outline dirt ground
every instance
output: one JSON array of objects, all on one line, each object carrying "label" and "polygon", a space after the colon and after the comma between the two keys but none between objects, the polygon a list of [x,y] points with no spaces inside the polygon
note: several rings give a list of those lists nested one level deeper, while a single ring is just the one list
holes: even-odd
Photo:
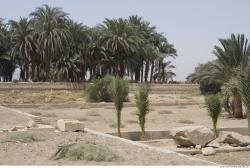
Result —
[{"label": "dirt ground", "polygon": [[[84,102],[88,102],[87,97],[85,92],[81,90],[80,91],[54,90],[37,91],[17,90],[11,90],[9,91],[0,91],[0,104],[4,105],[13,104],[60,104],[65,103],[69,104],[76,103],[80,104]],[[204,98],[195,92],[192,94],[151,94],[150,97],[150,101],[153,103],[162,103],[166,102],[171,103],[177,103],[181,102],[186,103],[200,103],[204,102]],[[135,101],[134,94],[130,93],[129,96],[129,102],[133,102]]]},{"label": "dirt ground", "polygon": [[[18,142],[4,142],[8,133],[4,133],[0,134],[0,165],[209,165],[208,163],[200,162],[202,161],[188,160],[187,158],[178,156],[177,154],[168,154],[158,153],[147,150],[143,148],[132,145],[113,139],[109,139],[91,134],[87,133],[75,132],[59,132],[55,133],[54,131],[36,131],[35,133],[42,137],[42,140],[37,142],[22,143]],[[59,160],[53,160],[49,158],[56,152],[58,145],[61,145],[73,143],[78,143],[82,141],[86,141],[95,142],[95,144],[104,144],[120,157],[120,159],[116,161],[112,162],[106,162],[84,161],[73,161],[61,159]]]},{"label": "dirt ground", "polygon": [[195,157],[207,160],[213,162],[220,163],[226,165],[242,165],[240,166],[246,165],[250,166],[250,161],[249,157],[250,155],[250,151],[245,151],[243,152],[237,152],[219,153],[215,154],[217,155],[208,156],[204,156],[200,154],[199,155],[195,155]]},{"label": "dirt ground", "polygon": [[[45,139],[45,141],[29,143],[0,143],[0,159],[0,164],[15,165],[79,165],[85,164],[90,165],[174,165],[198,165],[200,163],[182,159],[173,154],[157,154],[144,149],[139,149],[119,141],[115,142],[88,134],[76,133],[65,133],[44,132],[40,133]],[[57,119],[77,119],[83,121],[86,127],[95,130],[103,132],[116,132],[116,126],[115,119],[116,115],[114,106],[111,103],[102,107],[102,102],[96,107],[87,107],[84,92],[56,91],[46,91],[33,93],[23,92],[13,92],[0,92],[0,104],[20,104],[39,104],[39,107],[28,108],[16,107],[17,110],[41,117],[44,124],[48,124],[56,126]],[[175,127],[193,125],[203,125],[208,127],[212,127],[212,122],[208,114],[204,104],[204,97],[196,93],[184,94],[150,94],[151,109],[146,120],[146,130],[168,130]],[[57,161],[49,160],[49,158],[55,151],[58,145],[75,141],[75,139],[90,139],[104,144],[110,147],[120,155],[125,155],[125,160],[117,162],[84,162],[59,160]],[[250,163],[247,159],[250,152],[233,152],[229,153],[219,153],[214,156],[209,156],[195,155],[195,157],[222,164],[239,165],[249,165]],[[10,128],[16,125],[25,125],[29,119],[28,117],[6,110],[0,108],[0,129]],[[122,111],[122,126],[121,131],[138,131],[140,130],[136,113],[136,107],[124,107]],[[247,127],[247,119],[238,120],[230,118],[226,112],[223,112],[218,121],[218,127]],[[67,108],[63,107],[55,108],[53,104],[67,104],[76,103],[76,107]],[[130,103],[134,104],[134,94],[129,94]],[[0,142],[2,140],[7,133],[0,133]],[[161,106],[156,104],[161,102]]]},{"label": "dirt ground", "polygon": [[[69,118],[73,119],[77,119],[85,122],[86,127],[92,129],[105,132],[116,132],[115,118],[116,116],[115,109],[112,107],[80,109],[82,108],[52,108],[47,106],[42,108],[20,108],[21,111],[36,115],[42,117],[43,121],[51,124],[52,125],[56,125],[56,121],[59,119],[65,119]],[[151,110],[147,116],[146,121],[146,130],[168,130],[175,127],[185,126],[192,125],[202,125],[212,127],[212,123],[211,119],[208,114],[204,105],[180,105],[176,106],[152,106]],[[124,107],[122,111],[122,131],[138,131],[140,130],[138,122],[138,118],[136,114],[136,107]],[[223,113],[218,121],[218,127],[247,127],[247,120],[245,119],[240,120],[228,118],[227,113]]]}]

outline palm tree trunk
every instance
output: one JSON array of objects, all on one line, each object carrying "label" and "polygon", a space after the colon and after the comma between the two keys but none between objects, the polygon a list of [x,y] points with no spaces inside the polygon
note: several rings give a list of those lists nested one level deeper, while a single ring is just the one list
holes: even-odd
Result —
[{"label": "palm tree trunk", "polygon": [[241,96],[238,91],[239,90],[235,90],[234,92],[233,90],[233,116],[236,118],[243,118],[242,102]]},{"label": "palm tree trunk", "polygon": [[118,137],[121,137],[121,133],[120,129],[121,125],[121,111],[117,111],[117,133]]},{"label": "palm tree trunk", "polygon": [[147,82],[148,80],[149,66],[149,61],[147,59],[146,63],[145,68],[144,81]]},{"label": "palm tree trunk", "polygon": [[155,64],[154,66],[154,61],[152,61],[151,69],[150,76],[150,82],[154,81],[153,80],[153,76],[154,68]]},{"label": "palm tree trunk", "polygon": [[250,137],[250,106],[248,107],[247,108],[247,113],[248,127],[248,134]]},{"label": "palm tree trunk", "polygon": [[140,79],[140,66],[137,66],[135,72],[135,80],[137,83]]}]

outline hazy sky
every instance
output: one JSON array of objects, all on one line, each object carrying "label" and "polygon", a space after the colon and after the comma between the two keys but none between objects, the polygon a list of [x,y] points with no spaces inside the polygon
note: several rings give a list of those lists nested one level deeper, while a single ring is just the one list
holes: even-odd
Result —
[{"label": "hazy sky", "polygon": [[250,0],[1,0],[0,11],[0,17],[7,19],[17,19],[20,17],[27,17],[31,11],[42,4],[46,4],[63,8],[65,12],[69,13],[71,18],[89,26],[94,26],[104,20],[104,18],[110,18],[127,17],[131,15],[138,15],[149,21],[154,25],[156,25],[159,32],[163,32],[169,41],[175,45],[179,56],[172,62],[178,67],[175,71],[177,74],[176,80],[184,80],[187,75],[193,72],[195,66],[199,63],[202,63],[215,58],[211,53],[213,49],[214,45],[218,44],[218,38],[228,37],[232,33],[243,33],[250,39]]}]

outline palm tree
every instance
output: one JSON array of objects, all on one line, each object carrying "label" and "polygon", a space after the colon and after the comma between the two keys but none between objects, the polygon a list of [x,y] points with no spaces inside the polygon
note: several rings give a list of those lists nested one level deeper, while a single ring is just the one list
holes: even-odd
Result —
[{"label": "palm tree", "polygon": [[173,80],[173,77],[177,75],[170,69],[172,69],[176,67],[170,64],[173,62],[169,61],[166,61],[168,62],[162,62],[160,65],[157,73],[155,73],[154,77],[155,81],[157,79],[159,81],[164,82],[168,82],[169,80]]},{"label": "palm tree", "polygon": [[217,129],[217,123],[219,115],[221,112],[221,104],[220,99],[218,95],[215,95],[211,94],[213,95],[208,95],[205,100],[207,109],[211,118],[212,118],[214,134],[216,138],[218,134]]},{"label": "palm tree", "polygon": [[31,58],[32,53],[35,49],[35,44],[33,38],[33,34],[34,30],[31,27],[31,22],[26,18],[20,18],[20,20],[18,21],[10,20],[9,23],[11,27],[11,31],[12,33],[11,35],[13,43],[14,43],[12,48],[11,51],[11,55],[15,57],[16,55],[17,57],[17,59],[20,60],[20,64],[24,66],[22,69],[24,69],[24,80],[27,81],[29,80],[29,66]]},{"label": "palm tree", "polygon": [[73,55],[69,53],[65,54],[60,57],[57,61],[53,62],[53,74],[54,78],[52,79],[56,79],[60,81],[62,80],[67,82],[71,81],[72,82],[77,81],[78,74],[80,73],[80,66],[79,55]]},{"label": "palm tree", "polygon": [[0,81],[2,80],[1,78],[3,78],[3,81],[6,82],[11,81],[12,74],[13,68],[14,70],[13,60],[11,56],[9,55],[9,51],[11,48],[12,42],[11,44],[10,32],[7,27],[7,24],[4,23],[3,19],[0,18]]},{"label": "palm tree", "polygon": [[145,136],[145,128],[146,116],[149,112],[149,98],[148,98],[150,90],[150,86],[148,84],[142,83],[144,84],[140,84],[138,87],[136,94],[135,93],[136,104],[138,111],[137,115],[138,115],[139,122],[141,129],[142,134],[141,135],[141,140],[144,140]]},{"label": "palm tree", "polygon": [[[219,39],[220,42],[222,46],[222,48],[218,46],[215,46],[215,50],[213,52],[216,57],[217,57],[217,61],[213,65],[214,69],[214,73],[211,73],[225,85],[229,82],[230,84],[231,79],[236,78],[237,78],[238,74],[237,68],[240,66],[245,66],[249,59],[250,53],[250,46],[248,42],[248,38],[247,40],[244,35],[238,35],[236,36],[232,33],[231,38],[225,39]],[[233,97],[233,116],[236,118],[243,118],[242,102],[241,97],[239,91],[237,87],[230,87]]]},{"label": "palm tree", "polygon": [[117,120],[117,133],[120,138],[121,136],[120,128],[121,126],[121,113],[123,106],[123,102],[125,102],[129,91],[128,85],[127,81],[120,79],[122,78],[116,77],[114,78],[113,79],[110,88],[111,96],[112,94],[112,99],[116,108]]},{"label": "palm tree", "polygon": [[248,63],[248,66],[244,68],[244,67],[241,68],[241,72],[239,82],[239,90],[242,97],[243,102],[246,108],[247,112],[246,111],[248,122],[248,132],[250,136],[250,66]]},{"label": "palm tree", "polygon": [[134,58],[131,56],[136,53],[140,47],[143,41],[143,37],[135,32],[133,25],[129,24],[128,20],[120,18],[121,19],[112,19],[114,20],[107,19],[105,20],[103,25],[102,26],[103,30],[103,34],[101,38],[101,41],[107,49],[114,64],[114,70],[115,74],[121,76],[119,77],[123,77],[125,73],[125,65]]},{"label": "palm tree", "polygon": [[66,22],[67,18],[67,14],[60,9],[62,8],[51,7],[47,5],[43,5],[43,6],[36,9],[36,11],[31,13],[30,15],[34,24],[35,25],[33,25],[36,31],[38,38],[38,42],[39,48],[41,52],[42,59],[45,72],[45,77],[47,81],[51,78],[50,74],[51,66],[52,59],[56,58],[58,55],[63,49],[63,48],[69,37],[69,33]]}]

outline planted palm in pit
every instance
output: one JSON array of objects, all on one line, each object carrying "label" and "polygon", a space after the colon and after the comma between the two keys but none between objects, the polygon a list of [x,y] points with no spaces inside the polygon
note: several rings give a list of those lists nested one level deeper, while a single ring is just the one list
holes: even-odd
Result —
[{"label": "planted palm in pit", "polygon": [[217,131],[217,123],[219,115],[221,112],[221,104],[219,96],[217,94],[215,95],[209,95],[205,98],[206,106],[213,123],[213,128],[215,136],[216,138],[218,134]]},{"label": "planted palm in pit", "polygon": [[123,103],[126,101],[128,94],[129,90],[127,81],[123,80],[118,77],[114,77],[110,86],[110,91],[112,96],[112,100],[114,103],[116,109],[117,129],[117,133],[120,138],[121,136],[120,128],[121,126],[121,112],[123,107]]},{"label": "planted palm in pit", "polygon": [[64,159],[76,161],[79,160],[91,161],[102,162],[107,162],[118,161],[122,159],[122,158],[106,146],[94,143],[95,142],[82,142],[78,144],[71,144],[67,145],[59,146],[57,152],[50,158],[55,160]]},{"label": "planted palm in pit", "polygon": [[137,113],[139,121],[139,123],[141,130],[141,140],[144,140],[145,138],[145,128],[146,116],[149,112],[149,97],[150,87],[149,85],[144,83],[139,85],[135,95],[137,110],[138,110]]}]

